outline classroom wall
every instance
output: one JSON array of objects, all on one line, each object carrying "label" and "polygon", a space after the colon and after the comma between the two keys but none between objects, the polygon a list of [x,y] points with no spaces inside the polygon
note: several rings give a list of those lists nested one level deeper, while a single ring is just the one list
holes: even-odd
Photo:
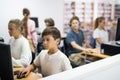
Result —
[{"label": "classroom wall", "polygon": [[63,21],[63,0],[4,0],[0,1],[0,36],[4,38],[6,43],[7,42],[8,42],[10,38],[8,32],[8,23],[10,19],[17,18],[21,19],[23,18],[22,13],[22,9],[25,7],[30,9],[31,13],[31,17],[38,17],[39,19],[39,29],[37,30],[42,31],[43,31],[44,27],[45,29],[44,19],[47,18],[51,17],[52,18],[55,20],[55,25],[61,32],[62,34],[63,29],[62,31],[63,27],[62,29]]},{"label": "classroom wall", "polygon": [[[45,27],[44,20],[45,18],[49,18],[50,17],[54,19],[55,20],[55,24],[57,28],[61,31],[61,35],[63,32],[63,20],[64,14],[63,16],[64,12],[64,1],[66,0],[3,0],[1,1],[0,2],[0,37],[3,37],[5,40],[5,42],[8,42],[10,37],[9,36],[7,26],[8,28],[8,21],[13,18],[17,18],[21,19],[23,18],[22,14],[22,10],[24,7],[29,8],[31,12],[31,16],[34,17],[38,17],[39,19],[39,28],[38,30],[42,32]],[[96,1],[99,2],[114,2],[119,4],[120,2],[120,0],[98,0]],[[90,2],[95,1],[97,0],[84,0],[86,2],[88,1]],[[75,1],[73,0],[67,0],[68,1]],[[83,1],[83,0],[79,0],[79,1]]]}]

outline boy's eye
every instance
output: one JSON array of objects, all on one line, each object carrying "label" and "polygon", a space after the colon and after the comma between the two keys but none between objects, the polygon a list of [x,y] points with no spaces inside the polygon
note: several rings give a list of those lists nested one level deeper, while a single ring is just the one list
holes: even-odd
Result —
[{"label": "boy's eye", "polygon": [[43,39],[43,41],[50,41],[50,39]]}]

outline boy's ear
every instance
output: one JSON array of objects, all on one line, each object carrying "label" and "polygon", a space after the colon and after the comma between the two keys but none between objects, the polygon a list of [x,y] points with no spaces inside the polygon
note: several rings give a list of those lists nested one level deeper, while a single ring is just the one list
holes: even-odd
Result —
[{"label": "boy's ear", "polygon": [[57,44],[60,44],[60,39],[58,38],[57,40],[56,38]]}]

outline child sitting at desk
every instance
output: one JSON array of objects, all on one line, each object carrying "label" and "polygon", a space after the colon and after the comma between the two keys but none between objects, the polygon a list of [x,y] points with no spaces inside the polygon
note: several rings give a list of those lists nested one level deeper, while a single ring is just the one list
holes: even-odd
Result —
[{"label": "child sitting at desk", "polygon": [[29,66],[32,59],[32,57],[30,47],[28,41],[22,34],[22,26],[23,28],[22,23],[19,19],[13,19],[11,20],[10,20],[8,24],[9,34],[11,37],[10,41],[9,42],[11,49],[11,53],[13,66],[21,66],[25,67]]},{"label": "child sitting at desk", "polygon": [[35,68],[40,66],[40,68],[38,69],[40,69],[43,76],[48,76],[54,74],[70,69],[72,69],[69,59],[68,59],[66,55],[65,57],[65,54],[61,52],[58,48],[58,44],[60,43],[60,37],[61,39],[60,33],[58,29],[54,27],[48,27],[43,31],[42,35],[43,41],[43,45],[46,50],[42,50],[40,53],[35,59],[33,63],[34,64],[32,64],[28,67],[23,70],[20,74],[21,75],[26,72],[26,76],[31,72],[29,71],[35,70]]}]

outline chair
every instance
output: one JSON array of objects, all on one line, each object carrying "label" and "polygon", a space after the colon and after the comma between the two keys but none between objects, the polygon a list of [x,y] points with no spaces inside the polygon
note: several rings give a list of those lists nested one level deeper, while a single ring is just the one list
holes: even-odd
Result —
[{"label": "chair", "polygon": [[90,40],[90,46],[91,44],[92,48],[96,48],[96,41],[92,36]]},{"label": "chair", "polygon": [[1,36],[0,38],[0,42],[4,42],[4,40]]}]

